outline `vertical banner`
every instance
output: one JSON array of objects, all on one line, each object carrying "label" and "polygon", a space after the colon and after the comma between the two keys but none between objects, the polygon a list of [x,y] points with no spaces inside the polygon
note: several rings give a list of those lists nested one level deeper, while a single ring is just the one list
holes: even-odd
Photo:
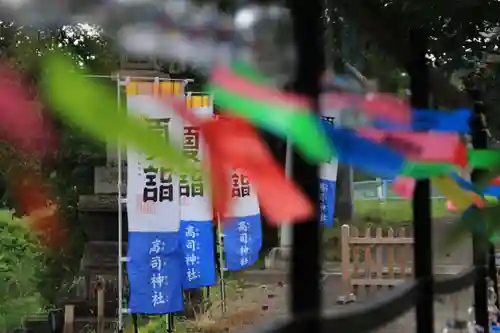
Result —
[{"label": "vertical banner", "polygon": [[226,267],[229,271],[234,271],[246,268],[258,261],[260,251],[262,244],[262,234],[260,210],[256,190],[250,183],[246,176],[235,170],[232,174],[231,178],[232,190],[232,197],[230,218],[224,223],[224,247]]},{"label": "vertical banner", "polygon": [[[210,197],[210,191],[202,181],[201,173],[197,176],[190,178],[186,175],[180,175],[179,191],[181,208],[180,237],[186,268],[183,285],[185,289],[197,288],[216,284],[215,257],[213,213]],[[204,158],[203,143],[198,129],[185,122],[183,138],[183,149],[186,155],[201,166]],[[186,100],[187,107],[200,118],[206,117],[211,118],[213,114],[213,105],[211,96],[205,95],[187,95]]]},{"label": "vertical banner", "polygon": [[[127,183],[128,249],[127,271],[130,287],[129,311],[133,313],[150,314],[164,314],[183,310],[183,299],[182,288],[184,267],[184,258],[179,242],[180,214],[179,191],[179,177],[169,170],[160,168],[156,165],[154,158],[127,148]],[[183,134],[183,122],[155,98],[161,95],[175,93],[172,87],[183,83],[175,81],[171,82],[132,82],[127,85],[127,105],[130,114],[144,118],[154,130],[162,134],[166,140],[176,144],[182,142]]]},{"label": "vertical banner", "polygon": [[[336,158],[332,158],[328,163],[324,163],[320,165],[320,224],[333,228],[335,212],[336,188],[337,181],[338,161]],[[323,107],[321,120],[331,126],[335,126],[335,121],[339,121],[338,116],[340,110],[331,109]]]}]

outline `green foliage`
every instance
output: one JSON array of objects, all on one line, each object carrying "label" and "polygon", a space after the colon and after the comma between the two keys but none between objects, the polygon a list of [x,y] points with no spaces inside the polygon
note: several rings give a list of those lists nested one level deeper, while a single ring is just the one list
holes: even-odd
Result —
[{"label": "green foliage", "polygon": [[30,314],[38,312],[42,309],[43,304],[41,296],[37,291],[39,273],[44,270],[43,261],[43,254],[37,244],[30,236],[23,226],[27,222],[19,219],[13,219],[11,211],[0,211],[0,332],[9,332],[16,328],[21,326],[23,318]]}]

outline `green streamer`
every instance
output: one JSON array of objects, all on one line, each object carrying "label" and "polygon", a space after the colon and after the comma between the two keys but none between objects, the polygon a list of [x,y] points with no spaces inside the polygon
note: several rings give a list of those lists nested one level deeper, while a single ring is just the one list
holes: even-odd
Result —
[{"label": "green streamer", "polygon": [[71,63],[64,56],[52,54],[43,57],[43,64],[45,69],[41,87],[53,107],[54,111],[58,113],[61,118],[68,122],[79,127],[91,137],[97,140],[119,142],[153,157],[163,167],[176,171],[190,174],[194,172],[196,168],[182,153],[167,143],[161,135],[150,129],[142,119],[128,115],[125,108],[117,111],[116,96],[113,90],[77,73]]},{"label": "green streamer", "polygon": [[329,160],[333,154],[327,138],[325,134],[319,125],[319,121],[316,116],[305,110],[295,109],[288,108],[250,99],[243,96],[232,93],[216,85],[209,85],[208,90],[216,96],[217,105],[239,116],[243,117],[254,124],[284,138],[290,137],[292,141],[297,147],[305,158],[314,163],[319,163]]}]

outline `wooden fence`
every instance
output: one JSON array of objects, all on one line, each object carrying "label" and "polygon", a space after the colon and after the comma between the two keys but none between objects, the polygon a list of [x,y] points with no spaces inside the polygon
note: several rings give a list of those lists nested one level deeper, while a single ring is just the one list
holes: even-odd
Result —
[{"label": "wooden fence", "polygon": [[353,301],[360,287],[364,287],[367,293],[377,290],[383,287],[393,287],[405,279],[412,274],[412,262],[413,240],[406,228],[402,227],[395,231],[392,227],[385,230],[379,227],[377,228],[366,228],[363,234],[354,226],[342,225],[341,230],[341,252],[342,256],[341,260],[342,278],[346,297],[339,299],[340,302],[346,302]]},{"label": "wooden fence", "polygon": [[96,324],[91,326],[95,328],[94,332],[99,333],[105,333],[105,319],[104,314],[105,308],[104,289],[102,286],[98,286],[97,291],[97,309],[96,318],[75,318],[75,305],[69,304],[64,306],[64,320],[63,333],[76,333],[81,330],[75,329],[78,319],[84,324]]}]

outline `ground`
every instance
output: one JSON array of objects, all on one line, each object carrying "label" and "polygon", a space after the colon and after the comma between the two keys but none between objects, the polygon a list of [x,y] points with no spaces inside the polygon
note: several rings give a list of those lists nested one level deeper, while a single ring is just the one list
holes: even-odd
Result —
[{"label": "ground", "polygon": [[[250,329],[261,323],[271,322],[287,316],[288,288],[286,281],[286,271],[254,269],[230,277],[227,289],[227,311],[222,313],[220,295],[217,287],[212,288],[211,296],[212,302],[211,310],[197,316],[195,320],[180,320],[176,323],[175,332],[181,333],[186,332],[220,333],[254,331]],[[471,266],[472,260],[471,255],[472,249],[470,239],[465,238],[456,246],[450,249],[444,249],[439,246],[455,218],[445,208],[443,200],[433,200],[433,237],[435,273],[442,274],[455,274],[463,268]],[[366,222],[372,223],[376,226],[396,226],[402,223],[411,225],[411,203],[402,199],[383,203],[375,201],[356,202],[356,219],[363,227]],[[456,319],[466,320],[468,316],[467,312],[472,303],[471,289],[456,294],[454,300],[450,297],[435,301],[435,316],[436,332],[440,332],[447,320]],[[337,305],[337,297],[343,295],[341,279],[338,273],[338,263],[328,261],[328,268],[333,274],[327,277],[323,285],[323,309],[344,311],[353,305]],[[415,312],[411,311],[375,331],[375,333],[415,333]],[[331,258],[339,257],[333,240],[338,234],[338,227],[325,231],[325,251],[330,253]],[[367,295],[360,293],[356,303],[363,303],[374,299],[378,294]],[[141,333],[149,332],[141,329]]]},{"label": "ground", "polygon": [[[200,319],[196,325],[198,332],[202,326],[204,332],[241,332],[244,327],[251,327],[261,322],[273,321],[287,316],[288,289],[285,272],[259,270],[247,272],[239,276],[244,280],[246,285],[242,286],[240,295],[234,299],[228,301],[228,309],[226,314],[222,315],[220,308]],[[467,312],[472,303],[472,295],[471,290],[466,290],[450,297],[435,301],[435,316],[436,332],[440,332],[448,320],[457,319],[466,320],[468,316]],[[442,274],[453,274],[470,265],[472,261],[470,240],[465,238],[459,245],[447,251],[435,251],[435,272]],[[345,310],[352,305],[340,305],[336,303],[338,296],[343,294],[340,277],[337,273],[326,278],[323,287],[323,293],[324,309]],[[376,333],[415,333],[415,312],[411,311],[376,331]],[[441,238],[446,233],[446,229],[453,220],[449,218],[434,219],[434,247],[437,248]],[[359,294],[357,304],[372,300],[374,295]]]}]

